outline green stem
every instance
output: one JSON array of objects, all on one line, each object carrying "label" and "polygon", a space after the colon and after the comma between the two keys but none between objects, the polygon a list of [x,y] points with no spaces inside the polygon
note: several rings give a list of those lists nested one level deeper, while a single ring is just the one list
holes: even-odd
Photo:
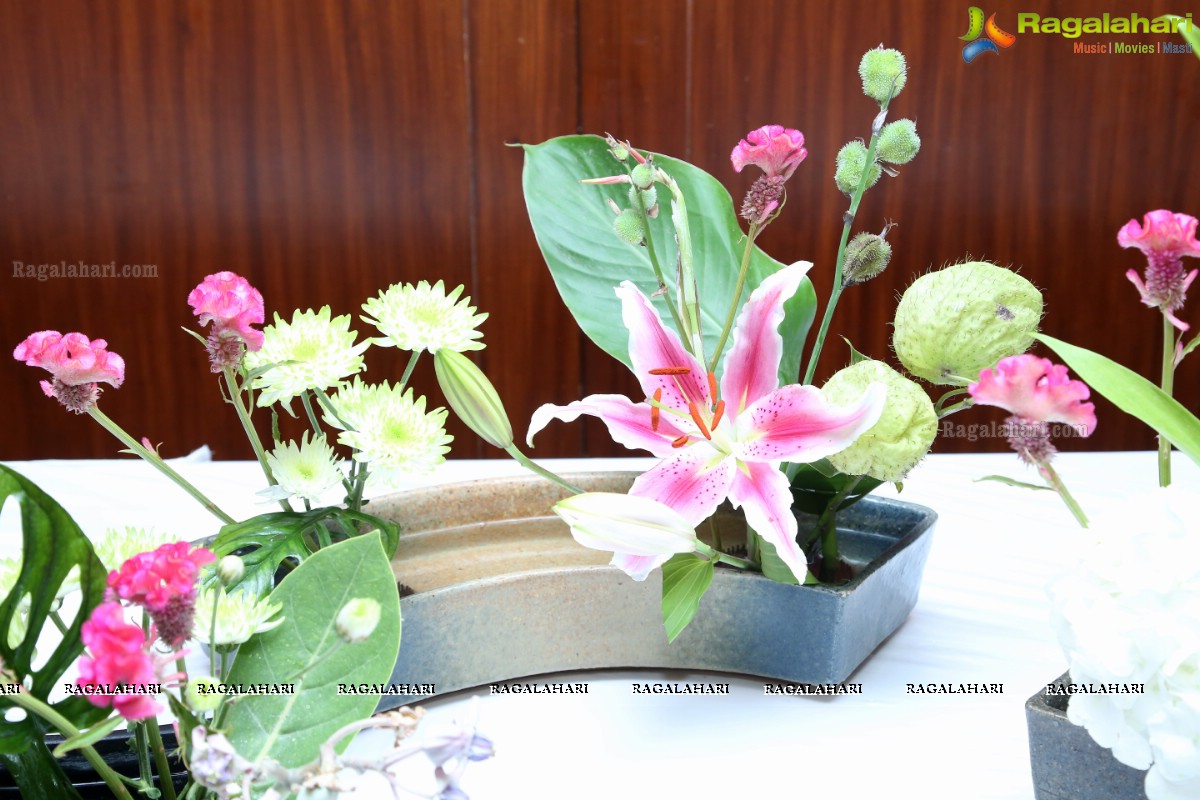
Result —
[{"label": "green stem", "polygon": [[[837,538],[836,531],[836,515],[843,507],[844,502],[851,492],[855,489],[862,478],[861,474],[852,478],[831,498],[811,531],[806,538],[804,544],[804,549],[808,548],[817,537],[821,537],[823,542],[832,538],[835,550],[835,562],[838,556],[836,549]],[[832,528],[832,537],[827,531]]]},{"label": "green stem", "polygon": [[[212,616],[210,620],[209,631],[209,654],[210,666],[217,681],[220,682],[224,679],[221,671],[218,667],[218,660],[214,657],[219,656],[215,639],[215,632],[220,601],[224,594],[224,585],[218,582],[215,592],[212,608]],[[219,663],[223,666],[223,660]]]},{"label": "green stem", "polygon": [[802,383],[807,385],[812,383],[834,311],[843,289],[843,273],[847,247],[855,216],[866,189],[868,179],[875,161],[875,155],[880,132],[890,100],[882,104],[880,113],[876,118],[873,125],[863,172],[859,184],[851,198],[849,209],[843,216],[844,224],[835,265],[835,273],[828,302]]},{"label": "green stem", "polygon": [[[259,436],[253,425],[250,412],[243,402],[242,392],[232,367],[228,366],[224,368],[223,374],[230,400],[235,409],[246,436],[270,486],[277,485],[266,459],[266,453]],[[286,499],[281,499],[279,502],[284,512],[293,510]]]},{"label": "green stem", "polygon": [[[1163,349],[1161,389],[1169,397],[1173,396],[1173,381],[1175,346],[1175,330],[1165,312],[1162,316],[1163,336]],[[1160,487],[1168,487],[1171,482],[1171,442],[1164,436],[1159,434],[1158,463],[1159,483]]]},{"label": "green stem", "polygon": [[584,490],[574,485],[552,472],[535,463],[521,452],[514,444],[510,444],[504,451],[525,468],[551,481],[575,494],[583,494]]},{"label": "green stem", "polygon": [[168,762],[164,745],[158,725],[156,723],[146,725],[151,749],[153,753],[160,780],[160,789],[166,800],[176,800],[176,795],[173,783],[171,770]]},{"label": "green stem", "polygon": [[55,610],[50,612],[50,617],[53,623],[60,633],[64,635],[66,634],[68,629],[57,610]]},{"label": "green stem", "polygon": [[1039,465],[1039,470],[1047,482],[1059,495],[1082,527],[1087,528],[1089,524],[1088,519],[1080,506],[1070,493],[1064,483],[1050,464],[1046,462]]},{"label": "green stem", "polygon": [[711,560],[715,559],[716,561],[747,570],[758,571],[759,567],[750,561],[724,553],[709,547],[701,542],[697,542],[696,547],[697,551]]},{"label": "green stem", "polygon": [[760,231],[758,223],[753,221],[750,225],[737,279],[735,290],[725,323],[709,364],[709,371],[715,373],[721,355],[732,328],[743,292],[755,239]]},{"label": "green stem", "polygon": [[969,398],[962,401],[940,409],[937,412],[938,419],[942,419],[960,411],[965,410],[972,407],[974,403],[973,398]]},{"label": "green stem", "polygon": [[310,423],[314,436],[319,438],[325,434],[321,428],[315,414],[310,398],[310,390],[305,390],[300,396],[307,417]]},{"label": "green stem", "polygon": [[231,524],[236,521],[217,506],[194,486],[180,475],[162,459],[133,438],[106,415],[94,404],[88,411],[89,415],[127,447],[131,451],[156,468],[205,507],[210,512],[226,524]]},{"label": "green stem", "polygon": [[[639,209],[642,215],[645,226],[645,238],[644,242],[651,265],[660,288],[664,293],[668,308],[671,314],[673,322],[683,341],[688,341],[682,319],[675,305],[671,300],[668,286],[655,250],[649,226],[649,220],[642,193],[638,190],[635,194]],[[631,168],[626,165],[627,170],[631,172]]]},{"label": "green stem", "polygon": [[398,390],[402,392],[406,386],[410,378],[422,351],[420,350],[414,350],[411,355],[399,383]]},{"label": "green stem", "polygon": [[141,781],[144,786],[153,786],[153,774],[150,762],[150,748],[147,738],[147,729],[150,725],[145,721],[134,722],[135,747],[139,768],[139,773]]},{"label": "green stem", "polygon": [[[24,691],[20,691],[15,694],[7,695],[6,699],[30,713],[35,714],[53,725],[66,738],[77,736],[81,733],[72,723],[43,701]],[[111,791],[121,800],[132,800],[130,795],[121,778],[103,759],[91,745],[78,748],[82,753]]]}]

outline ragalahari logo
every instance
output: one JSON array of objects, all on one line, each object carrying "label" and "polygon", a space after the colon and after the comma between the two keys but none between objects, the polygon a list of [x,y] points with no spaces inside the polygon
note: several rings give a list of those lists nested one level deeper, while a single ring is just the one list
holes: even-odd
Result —
[{"label": "ragalahari logo", "polygon": [[[959,38],[969,43],[963,48],[962,54],[965,62],[969,63],[983,53],[990,52],[998,55],[1000,47],[1006,49],[1012,46],[1016,40],[1015,36],[1002,30],[995,22],[995,13],[984,22],[984,12],[979,7],[971,6],[968,11],[969,27],[967,33]],[[979,38],[982,34],[986,34],[986,38]]]}]

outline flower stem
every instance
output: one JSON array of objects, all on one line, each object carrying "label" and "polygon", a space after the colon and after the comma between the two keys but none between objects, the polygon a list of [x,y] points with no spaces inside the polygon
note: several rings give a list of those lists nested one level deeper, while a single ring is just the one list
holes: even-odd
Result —
[{"label": "flower stem", "polygon": [[[649,218],[642,193],[638,190],[635,194],[639,210],[642,215],[645,226],[645,234],[644,244],[653,270],[661,291],[663,291],[666,299],[668,308],[672,316],[673,322],[683,341],[688,340],[682,319],[675,305],[671,300],[668,286],[656,253],[650,230]],[[627,166],[627,170],[631,172],[631,168]]]},{"label": "flower stem", "polygon": [[413,372],[422,350],[414,350],[411,355],[399,383],[398,390],[403,391],[407,384]]},{"label": "flower stem", "polygon": [[[244,405],[241,388],[238,383],[232,367],[228,366],[224,368],[223,374],[231,403],[234,407],[247,438],[270,486],[277,485],[266,459],[266,453],[259,436],[253,425],[249,409]],[[286,499],[281,499],[279,503],[285,512],[293,510]]]},{"label": "flower stem", "polygon": [[200,503],[211,513],[227,525],[236,521],[217,506],[194,486],[180,475],[161,458],[138,442],[106,415],[94,404],[87,413],[135,454],[155,467]]},{"label": "flower stem", "polygon": [[709,372],[715,372],[725,345],[730,334],[744,289],[754,242],[761,229],[757,222],[751,222],[739,270],[737,282],[725,323],[709,364]]},{"label": "flower stem", "polygon": [[[1175,349],[1175,329],[1165,311],[1162,315],[1163,335],[1163,350],[1161,387],[1163,392],[1169,397],[1173,396],[1173,378]],[[1158,463],[1159,483],[1160,487],[1168,487],[1171,482],[1171,443],[1164,435],[1159,434]]]},{"label": "flower stem", "polygon": [[154,724],[146,724],[150,746],[153,753],[160,780],[160,789],[166,800],[176,800],[176,795],[173,783],[171,770],[166,754],[164,745],[156,719]]},{"label": "flower stem", "polygon": [[153,786],[153,774],[150,762],[150,748],[147,738],[147,729],[150,725],[145,721],[139,721],[134,724],[135,742],[135,747],[139,768],[139,773],[141,781],[144,786]]},{"label": "flower stem", "polygon": [[1059,495],[1082,527],[1087,528],[1089,524],[1088,519],[1080,506],[1070,493],[1066,486],[1048,461],[1038,464],[1039,470],[1046,481]]},{"label": "flower stem", "polygon": [[[69,738],[79,735],[80,731],[68,720],[47,704],[25,691],[20,691],[14,694],[7,695],[6,699],[30,713],[35,714],[50,723],[64,736]],[[103,759],[91,745],[78,748],[112,792],[121,800],[133,800],[121,778]]]},{"label": "flower stem", "polygon": [[855,216],[866,189],[871,170],[875,162],[875,155],[879,137],[890,100],[882,104],[880,112],[873,124],[864,167],[858,186],[852,196],[848,210],[843,216],[843,229],[835,264],[835,272],[830,295],[802,383],[807,385],[812,383],[834,311],[843,289],[843,273],[847,247]]},{"label": "flower stem", "polygon": [[584,490],[574,485],[552,472],[535,463],[521,452],[513,443],[504,449],[510,456],[525,468],[549,480],[575,494],[583,494]]},{"label": "flower stem", "polygon": [[696,547],[697,552],[713,560],[746,570],[759,571],[759,567],[751,561],[727,554],[709,547],[701,542],[697,542]]}]

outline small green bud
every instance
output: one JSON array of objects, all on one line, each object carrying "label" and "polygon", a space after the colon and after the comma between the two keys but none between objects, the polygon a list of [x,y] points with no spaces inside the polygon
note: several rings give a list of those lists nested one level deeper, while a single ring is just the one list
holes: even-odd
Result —
[{"label": "small green bud", "polygon": [[610,135],[606,135],[606,143],[608,144],[610,153],[618,162],[626,162],[631,154],[627,143],[619,141]]},{"label": "small green bud", "polygon": [[645,191],[653,186],[655,177],[655,172],[653,167],[648,163],[640,163],[631,170],[630,177],[634,186]]},{"label": "small green bud", "polygon": [[884,126],[880,134],[876,151],[880,160],[888,163],[900,165],[909,163],[918,154],[920,147],[920,139],[916,132],[915,122],[907,119],[900,119]]},{"label": "small green bud", "polygon": [[491,445],[503,449],[512,446],[514,440],[511,426],[502,402],[492,383],[470,358],[454,350],[440,349],[434,356],[435,374],[448,403],[458,417],[473,431]]},{"label": "small green bud", "polygon": [[898,95],[905,86],[907,75],[905,56],[898,50],[879,47],[864,54],[860,63],[859,72],[862,79],[864,94],[882,104]]},{"label": "small green bud", "polygon": [[981,371],[992,367],[1002,358],[1023,353],[1030,347],[1042,316],[1043,300],[1041,293],[1034,285],[1011,270],[985,262],[970,262],[952,266],[921,276],[905,292],[897,308],[894,322],[893,347],[900,361],[911,374],[935,384],[964,386],[978,379]]},{"label": "small green bud", "polygon": [[843,270],[843,287],[864,282],[873,278],[886,269],[893,253],[891,246],[882,235],[870,233],[860,233],[850,240],[847,247]]},{"label": "small green bud", "polygon": [[185,686],[183,694],[183,699],[188,708],[201,713],[215,711],[220,704],[222,696],[217,683],[211,676],[200,676],[198,677],[189,677]]},{"label": "small green bud", "polygon": [[630,204],[634,209],[638,209],[639,195],[647,212],[657,204],[657,191],[655,186],[651,185],[649,189],[640,190],[635,187],[631,186],[628,195]]},{"label": "small green bud", "polygon": [[644,218],[640,211],[632,209],[625,209],[618,214],[614,221],[614,229],[617,235],[621,240],[633,245],[639,245],[643,243],[646,233]]},{"label": "small green bud", "polygon": [[928,452],[936,436],[938,420],[933,404],[922,388],[883,362],[867,359],[836,372],[820,390],[831,403],[843,405],[858,401],[871,383],[883,383],[887,391],[884,411],[878,422],[860,436],[851,446],[828,458],[832,465],[845,474],[866,475],[881,481],[899,482]]},{"label": "small green bud", "polygon": [[[861,180],[867,159],[867,147],[860,141],[856,140],[848,143],[841,148],[836,157],[835,183],[841,192],[851,195],[856,191]],[[866,185],[868,188],[876,183],[881,175],[881,169],[878,163],[873,163]]]},{"label": "small green bud", "polygon": [[242,579],[245,570],[243,560],[236,555],[229,555],[221,558],[217,565],[217,575],[219,580],[223,586],[229,587],[237,583]]},{"label": "small green bud", "polygon": [[351,644],[360,643],[366,640],[376,628],[380,619],[381,607],[379,602],[371,598],[354,598],[347,602],[338,613],[335,622],[335,626],[342,639]]}]

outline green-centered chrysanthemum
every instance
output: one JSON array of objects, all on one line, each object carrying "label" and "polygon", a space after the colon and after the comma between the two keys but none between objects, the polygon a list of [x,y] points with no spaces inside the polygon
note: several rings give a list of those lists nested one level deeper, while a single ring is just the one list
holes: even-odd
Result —
[{"label": "green-centered chrysanthemum", "polygon": [[369,340],[355,344],[356,332],[349,330],[351,318],[348,314],[331,319],[330,307],[324,305],[319,312],[296,310],[289,324],[276,313],[274,324],[263,329],[264,344],[258,351],[246,353],[244,364],[248,370],[274,365],[252,380],[252,387],[261,392],[256,403],[262,408],[279,402],[287,404],[306,390],[321,391],[338,386],[347,378],[365,369],[362,354],[370,344]]},{"label": "green-centered chrysanthemum", "polygon": [[[273,629],[284,621],[284,616],[276,616],[282,608],[281,604],[270,601],[269,597],[261,598],[252,593],[244,592],[225,593],[220,587],[212,587],[198,592],[196,599],[192,636],[201,642],[218,646],[238,645],[247,641],[255,634]],[[216,613],[215,636],[212,629],[214,606]]]},{"label": "green-centered chrysanthemum", "polygon": [[131,526],[126,526],[119,529],[110,527],[93,545],[97,557],[108,571],[118,570],[127,560],[141,553],[155,551],[160,545],[178,542],[181,537],[151,528],[143,528]]},{"label": "green-centered chrysanthemum", "polygon": [[282,443],[266,455],[267,462],[278,485],[258,493],[270,499],[279,499],[295,496],[311,502],[317,502],[319,497],[342,482],[343,475],[339,467],[339,461],[323,435],[310,441],[310,432],[305,432],[301,440]]},{"label": "green-centered chrysanthemum", "polygon": [[354,458],[368,466],[372,480],[382,485],[395,485],[402,475],[426,475],[442,462],[452,440],[444,428],[447,411],[441,407],[426,413],[426,399],[422,396],[414,399],[412,388],[404,391],[387,383],[368,385],[357,378],[330,399],[338,415],[327,414],[326,419],[332,426],[342,429],[338,442],[355,450]]},{"label": "green-centered chrysanthemum", "polygon": [[382,346],[392,346],[411,351],[428,351],[433,354],[444,348],[460,352],[484,348],[483,342],[475,341],[483,335],[476,328],[488,317],[486,313],[476,314],[476,308],[470,305],[470,296],[459,299],[464,287],[460,285],[447,295],[441,280],[432,286],[426,281],[420,281],[415,287],[411,284],[395,284],[361,306],[366,313],[361,319],[377,327],[385,336],[375,341]]}]

